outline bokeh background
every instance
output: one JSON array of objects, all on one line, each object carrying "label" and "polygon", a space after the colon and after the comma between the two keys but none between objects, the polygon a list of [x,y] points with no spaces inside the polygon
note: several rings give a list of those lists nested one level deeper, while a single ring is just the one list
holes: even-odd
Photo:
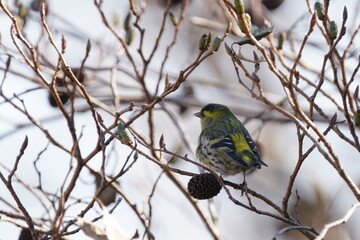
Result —
[{"label": "bokeh background", "polygon": [[[200,128],[198,120],[192,114],[208,103],[215,102],[228,105],[246,125],[253,137],[260,144],[264,161],[270,166],[247,176],[249,187],[266,196],[274,202],[280,204],[298,157],[298,141],[294,125],[279,114],[270,111],[263,119],[256,119],[257,115],[268,108],[255,100],[239,83],[234,66],[222,43],[218,52],[199,65],[177,92],[165,98],[162,107],[170,112],[180,127],[174,127],[174,122],[162,108],[154,111],[156,141],[163,133],[167,149],[193,159]],[[141,102],[141,92],[131,73],[132,68],[124,55],[118,42],[104,25],[93,1],[77,0],[49,1],[49,12],[47,20],[57,44],[61,45],[61,34],[67,38],[66,60],[71,67],[78,67],[84,57],[87,41],[91,40],[92,48],[85,65],[86,89],[91,95],[114,109],[110,81],[115,73],[121,102],[120,109],[127,107],[130,101]],[[50,144],[46,136],[11,105],[0,99],[0,130],[1,172],[6,173],[6,167],[11,169],[26,135],[29,139],[29,144],[16,172],[17,176],[28,186],[38,186],[40,181],[34,163],[41,173],[42,190],[59,195],[60,188],[68,171],[71,160],[69,155]],[[304,164],[295,182],[294,186],[300,199],[296,210],[296,194],[291,195],[290,213],[300,212],[299,218],[303,224],[313,226],[320,230],[324,224],[341,217],[357,201],[333,168],[325,161],[320,153],[314,151]],[[51,106],[48,100],[49,92],[38,84],[37,77],[16,52],[9,33],[11,24],[8,17],[1,10],[0,15],[1,44],[0,49],[0,79],[3,75],[8,55],[13,54],[10,68],[1,90],[9,98],[19,93],[28,112],[58,140],[67,147],[71,147],[71,137],[59,109]],[[212,239],[201,220],[186,199],[166,176],[161,176],[151,201],[153,219],[151,230],[157,239]],[[222,36],[227,26],[226,16],[218,9],[221,1],[203,0],[192,0],[189,4],[174,47],[164,67],[171,80],[175,81],[180,71],[196,58],[198,51],[198,42],[201,35],[212,31],[214,36]],[[223,190],[212,201],[201,201],[202,208],[216,207],[220,234],[225,239],[270,239],[280,228],[287,226],[269,217],[256,214],[233,204]],[[286,31],[288,38],[284,50],[290,55],[295,53],[308,30],[311,17],[306,1],[286,0],[273,10],[261,6],[263,16],[274,26],[274,35]],[[159,167],[140,156],[129,172],[119,179],[121,188],[137,206],[140,210],[149,211],[148,199],[161,171]],[[142,4],[146,10],[139,23],[145,31],[143,43],[144,54],[149,54],[157,38],[166,5],[162,0],[152,1],[135,1],[138,7]],[[58,58],[41,25],[39,13],[31,8],[23,32],[29,42],[39,47],[44,65],[52,69]],[[93,150],[97,138],[95,127],[85,101],[80,98],[75,101],[77,131],[82,133],[80,145],[83,154],[87,155]],[[84,169],[69,202],[74,202],[66,214],[65,220],[73,219],[84,206],[75,202],[79,199],[85,203],[93,197],[96,187],[93,175]],[[328,138],[350,176],[359,184],[359,153],[330,131]],[[167,46],[171,43],[175,29],[168,18],[158,50],[150,64],[146,82],[151,89],[155,89],[159,76],[159,72]],[[340,26],[343,8],[347,6],[349,18],[347,24],[349,33],[353,32],[359,25],[359,4],[355,1],[332,1],[328,13]],[[123,231],[131,236],[138,230],[141,238],[144,231],[143,227],[126,202],[122,201],[115,210],[113,214]],[[321,43],[321,35],[318,31],[312,35],[302,58],[311,69],[320,69],[327,47]],[[129,11],[129,1],[105,0],[102,8],[116,29],[124,36],[123,22]],[[106,167],[108,175],[116,174],[131,151],[116,140],[109,145]],[[282,86],[268,69],[266,64],[261,64],[259,75],[266,93],[275,103],[284,97]],[[356,239],[360,234],[359,226],[360,216],[356,211],[347,223],[330,231],[328,239]],[[21,184],[15,183],[15,190],[32,216],[42,218],[46,213],[36,197]],[[5,221],[0,221],[0,240],[18,239],[20,228]],[[0,210],[13,211],[4,201],[14,202],[4,184],[0,184]],[[174,159],[171,165],[177,168],[193,172],[199,172],[199,168],[180,159]],[[129,48],[137,63],[141,64],[141,59],[137,52],[139,44],[139,34],[135,31],[134,39]],[[149,130],[146,117],[141,117],[131,125],[147,136]],[[32,1],[3,1],[15,11],[21,3],[31,7]],[[114,116],[98,109],[106,126],[113,122]],[[88,163],[95,169],[100,169],[101,157],[99,153]],[[102,212],[97,205],[84,217],[91,220]],[[324,100],[324,111],[330,116],[338,110]],[[242,49],[242,54],[251,57],[254,47],[246,45]],[[290,234],[282,239],[306,239],[302,234]],[[175,3],[170,10],[176,17],[180,12],[181,6]],[[71,235],[71,239],[88,239],[82,232]],[[224,41],[229,44],[237,40],[238,36],[232,34]],[[225,178],[238,183],[242,182],[242,175]],[[323,120],[316,123],[320,129],[325,129],[329,123]],[[307,75],[316,82],[318,75],[305,69]],[[359,39],[355,38],[355,57],[359,54]],[[181,181],[186,185],[190,177],[178,175]],[[349,59],[349,69],[354,69],[356,60]],[[239,192],[233,191],[234,196],[246,202]],[[124,114],[127,119],[135,115],[135,111]],[[190,143],[190,149],[184,146],[183,137]],[[268,209],[263,203],[257,203],[261,208]],[[241,77],[250,87],[251,81]],[[51,70],[46,75],[51,80]],[[254,65],[248,64],[249,69],[253,69]],[[315,1],[309,1],[312,7]],[[311,141],[305,142],[310,147]],[[200,20],[206,20],[204,25]]]}]

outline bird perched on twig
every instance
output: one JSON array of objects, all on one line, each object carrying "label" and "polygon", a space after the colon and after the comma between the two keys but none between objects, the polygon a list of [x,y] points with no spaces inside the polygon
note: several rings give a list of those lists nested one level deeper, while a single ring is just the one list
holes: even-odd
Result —
[{"label": "bird perched on twig", "polygon": [[193,115],[200,118],[202,131],[199,137],[196,155],[199,161],[211,169],[223,175],[233,175],[242,172],[244,175],[244,187],[245,185],[245,174],[256,168],[260,169],[263,166],[269,166],[261,160],[259,149],[244,126],[229,109],[228,107],[220,104],[209,104]]}]

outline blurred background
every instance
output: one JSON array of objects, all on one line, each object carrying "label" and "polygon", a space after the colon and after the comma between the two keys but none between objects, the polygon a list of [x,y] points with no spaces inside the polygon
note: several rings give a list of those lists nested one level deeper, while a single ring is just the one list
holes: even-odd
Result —
[{"label": "blurred background", "polygon": [[[141,73],[146,65],[145,83],[150,94],[160,95],[166,86],[166,75],[172,84],[176,81],[180,73],[194,61],[199,53],[198,45],[201,35],[212,32],[213,38],[224,35],[231,17],[222,1],[204,0],[191,0],[186,7],[182,7],[182,1],[133,1],[141,14],[138,19],[132,14],[130,30],[123,26],[129,13],[129,1],[104,0],[101,8],[112,26],[127,43],[131,61],[124,48],[103,22],[99,11],[93,1],[46,1],[46,19],[57,46],[62,46],[62,35],[66,40],[65,59],[72,69],[81,68],[89,40],[92,48],[82,70],[81,80],[90,96],[102,103],[97,109],[106,127],[114,122],[114,114],[134,103],[134,109],[120,116],[125,121],[132,118],[141,111],[141,104],[146,103],[146,95],[134,69],[135,64]],[[263,159],[269,166],[246,177],[249,188],[263,195],[280,206],[298,159],[299,143],[296,128],[291,121],[256,99],[242,84],[252,87],[252,82],[241,72],[239,78],[223,42],[218,51],[197,66],[182,85],[153,109],[154,129],[149,129],[147,114],[137,118],[131,125],[132,131],[149,137],[152,130],[156,148],[162,134],[168,150],[195,160],[194,154],[201,125],[193,114],[210,102],[225,104],[242,120],[260,147]],[[51,204],[44,206],[40,200],[45,198],[37,192],[40,188],[54,203],[63,190],[61,186],[69,181],[67,174],[72,174],[75,163],[69,153],[54,145],[36,124],[42,127],[67,149],[71,149],[73,142],[67,123],[49,91],[20,55],[11,38],[11,22],[5,12],[0,11],[0,73],[2,96],[0,100],[0,129],[1,173],[7,176],[15,161],[25,137],[28,136],[28,146],[19,163],[13,187],[33,219],[50,219],[54,214]],[[118,179],[121,189],[144,215],[151,213],[151,231],[156,239],[213,239],[191,204],[157,164],[140,155],[129,171]],[[303,164],[296,178],[289,204],[289,213],[303,225],[315,227],[318,232],[327,223],[343,216],[357,200],[333,167],[315,149]],[[244,3],[257,27],[274,26],[273,35],[275,43],[280,33],[286,33],[286,41],[282,50],[286,62],[291,66],[309,27],[311,16],[307,3],[313,8],[314,1],[285,0],[281,1],[250,1]],[[222,239],[270,239],[281,229],[288,225],[271,217],[260,215],[234,204],[223,190],[210,201],[204,200],[199,203],[206,213],[212,213]],[[39,10],[39,0],[24,1],[2,1],[18,18],[23,36],[36,48],[38,60],[45,78],[50,82],[56,68],[58,57],[42,25]],[[76,93],[73,100],[64,100],[65,109],[70,112],[75,109],[74,120],[82,156],[89,156],[97,145],[98,136],[89,106],[81,95]],[[317,83],[324,56],[330,50],[320,31],[316,28],[304,48],[300,74]],[[92,199],[96,190],[95,176],[87,169],[83,169],[68,202],[64,222],[74,219]],[[329,16],[341,27],[344,5],[348,10],[347,32],[338,46],[343,52],[359,25],[359,3],[355,1],[334,1],[329,6]],[[330,130],[328,140],[349,176],[359,186],[359,152]],[[21,228],[7,219],[9,212],[17,212],[15,202],[4,184],[0,184],[0,240],[18,239]],[[142,239],[145,229],[129,204],[123,199],[112,214],[123,231],[132,237],[137,230]],[[133,158],[131,149],[119,141],[113,141],[107,146],[105,167],[107,175],[114,176],[119,172],[128,157]],[[265,63],[261,63],[258,74],[266,96],[277,105],[286,97],[282,84]],[[356,211],[348,222],[331,230],[326,239],[355,239],[360,233],[359,227],[360,214]],[[329,119],[315,115],[317,127],[324,132],[332,115],[338,111],[338,122],[345,119],[338,106],[322,93],[317,102]],[[175,168],[194,173],[200,172],[198,167],[183,160],[165,154],[164,159]],[[346,66],[350,74],[358,64],[359,38],[355,35]],[[323,87],[341,106],[341,100],[331,83],[331,69],[327,67],[325,73],[326,83]],[[100,172],[102,157],[101,152],[92,157],[87,165]],[[252,60],[254,51],[261,55],[253,45],[243,45],[240,53]],[[242,36],[235,26],[224,42],[230,45]],[[96,204],[83,218],[90,220],[101,215],[101,208]],[[292,232],[277,239],[305,239],[304,235]],[[182,13],[184,18],[178,30],[168,15],[169,10],[179,21]],[[276,212],[262,201],[254,200],[256,207],[265,211]],[[90,239],[80,231],[69,236],[70,239]],[[246,197],[232,190],[232,194],[240,201],[248,204]],[[306,92],[314,91],[303,80],[298,86]],[[154,55],[149,63],[145,63],[138,49],[148,58],[155,47]],[[226,179],[239,184],[243,180],[240,174]],[[186,186],[190,176],[174,174]],[[349,89],[353,92],[360,81],[356,76]],[[244,62],[250,73],[254,71],[254,63]],[[312,142],[305,138],[303,149],[312,147]],[[339,129],[349,136],[347,125],[339,125]],[[281,107],[291,112],[291,105],[286,101]],[[26,112],[21,112],[9,103],[9,99]],[[286,68],[279,62],[278,68],[287,73]],[[160,41],[156,44],[160,30],[163,30]],[[262,43],[268,47],[268,41],[263,38]],[[108,208],[112,208],[115,203],[109,203]],[[139,28],[145,30],[141,36]],[[11,63],[6,67],[10,55]],[[99,220],[98,226],[105,226]],[[25,114],[32,116],[33,122]],[[170,45],[172,50],[167,54]]]}]

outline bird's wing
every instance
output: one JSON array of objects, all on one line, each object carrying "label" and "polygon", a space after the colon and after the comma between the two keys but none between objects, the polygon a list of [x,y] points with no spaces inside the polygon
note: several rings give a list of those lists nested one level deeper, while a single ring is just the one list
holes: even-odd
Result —
[{"label": "bird's wing", "polygon": [[[257,159],[257,163],[261,164],[261,165],[268,166],[268,165],[261,160],[260,152],[256,144],[248,132],[245,127],[242,127],[241,131],[242,131],[244,136],[245,136],[246,141],[248,144],[252,152],[253,152]],[[256,167],[260,168],[260,165],[259,166]]]},{"label": "bird's wing", "polygon": [[217,149],[218,152],[224,152],[228,157],[237,162],[242,166],[245,168],[248,168],[250,164],[251,165],[256,162],[256,157],[252,151],[246,139],[243,134],[239,133],[232,133],[220,138],[216,138],[211,140],[211,148]]}]

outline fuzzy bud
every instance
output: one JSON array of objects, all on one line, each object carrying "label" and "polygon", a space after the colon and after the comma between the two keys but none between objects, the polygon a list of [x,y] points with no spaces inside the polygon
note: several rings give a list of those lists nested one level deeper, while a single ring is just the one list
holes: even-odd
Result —
[{"label": "fuzzy bud", "polygon": [[338,34],[338,27],[335,21],[331,21],[329,25],[329,35],[331,40],[337,39],[336,38]]},{"label": "fuzzy bud", "polygon": [[117,128],[117,134],[122,141],[128,144],[128,143],[132,143],[132,140],[128,133],[126,129],[126,127],[124,123],[120,123]]},{"label": "fuzzy bud", "polygon": [[219,48],[221,43],[221,39],[220,37],[216,37],[212,43],[211,47],[213,51],[217,51]]},{"label": "fuzzy bud", "polygon": [[276,48],[281,49],[283,48],[283,45],[286,39],[286,34],[285,32],[281,32],[279,35],[278,40],[278,47]]},{"label": "fuzzy bud", "polygon": [[208,34],[207,41],[208,46],[209,46],[212,40],[212,33],[211,30]]},{"label": "fuzzy bud", "polygon": [[208,36],[207,34],[203,34],[200,39],[199,42],[199,50],[202,51],[206,51],[208,47]]},{"label": "fuzzy bud", "polygon": [[169,15],[171,21],[174,26],[178,26],[179,22],[177,18],[176,18],[172,12],[170,12]]},{"label": "fuzzy bud", "polygon": [[245,13],[245,25],[241,19],[239,19],[238,23],[240,30],[244,33],[246,33],[246,25],[251,31],[251,25],[252,27],[251,20],[251,16],[247,13]]},{"label": "fuzzy bud", "polygon": [[128,31],[131,29],[131,21],[132,17],[131,12],[128,12],[128,13],[125,18],[124,23],[124,28],[127,32]]},{"label": "fuzzy bud", "polygon": [[129,29],[126,33],[126,42],[128,45],[132,45],[130,44],[132,43],[135,36],[135,33],[133,29]]},{"label": "fuzzy bud", "polygon": [[360,126],[360,110],[357,110],[355,113],[354,117],[354,121],[356,126]]},{"label": "fuzzy bud", "polygon": [[320,2],[316,2],[314,5],[314,9],[317,13],[318,19],[322,21],[325,20],[325,14],[323,6]]},{"label": "fuzzy bud", "polygon": [[25,3],[20,3],[18,9],[18,15],[21,19],[26,20],[27,17],[29,13],[29,9],[28,5],[24,4]]},{"label": "fuzzy bud", "polygon": [[244,3],[243,0],[236,0],[234,1],[235,7],[236,10],[239,15],[243,14],[245,11]]}]

